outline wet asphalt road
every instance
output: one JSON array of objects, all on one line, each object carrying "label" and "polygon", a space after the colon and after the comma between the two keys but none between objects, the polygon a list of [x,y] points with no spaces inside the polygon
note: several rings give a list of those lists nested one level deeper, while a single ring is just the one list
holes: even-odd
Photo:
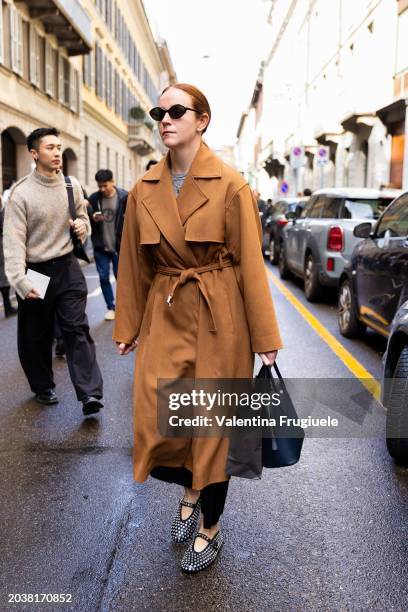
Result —
[{"label": "wet asphalt road", "polygon": [[[301,461],[295,467],[265,471],[261,480],[232,479],[222,523],[226,542],[214,566],[196,577],[183,576],[178,565],[185,546],[169,543],[169,527],[179,498],[180,488],[151,479],[143,484],[133,483],[131,455],[132,435],[131,402],[133,359],[116,356],[111,340],[111,324],[103,320],[105,310],[93,265],[85,268],[90,293],[88,314],[104,379],[106,406],[101,416],[84,420],[69,380],[65,360],[55,359],[55,369],[60,405],[44,408],[35,403],[20,368],[16,352],[16,319],[0,320],[0,352],[2,375],[0,414],[0,447],[2,475],[0,483],[0,610],[57,610],[130,612],[144,610],[205,612],[238,608],[243,611],[339,611],[392,610],[404,612],[408,609],[408,469],[396,466],[387,454],[383,439],[306,439]],[[346,367],[271,283],[285,346],[278,359],[286,376],[349,377]],[[380,376],[384,342],[372,333],[362,341],[340,341],[375,376]],[[9,593],[47,593],[72,594],[72,603],[9,603]],[[329,295],[325,304],[307,306],[337,338],[334,304]],[[289,281],[286,286],[306,305],[300,285]]]}]

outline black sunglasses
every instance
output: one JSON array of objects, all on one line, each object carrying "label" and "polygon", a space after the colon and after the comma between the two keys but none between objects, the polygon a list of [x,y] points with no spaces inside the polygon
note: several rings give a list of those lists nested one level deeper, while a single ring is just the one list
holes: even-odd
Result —
[{"label": "black sunglasses", "polygon": [[164,109],[160,107],[156,107],[150,110],[149,113],[152,119],[159,122],[163,120],[163,119],[167,112],[172,119],[179,119],[189,110],[198,113],[200,112],[195,109],[186,107],[180,104],[172,105],[169,109]]}]

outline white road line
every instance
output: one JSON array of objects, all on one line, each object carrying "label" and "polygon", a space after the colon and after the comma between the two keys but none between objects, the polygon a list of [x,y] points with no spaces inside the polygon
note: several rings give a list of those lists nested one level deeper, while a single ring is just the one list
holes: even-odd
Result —
[{"label": "white road line", "polygon": [[[93,291],[89,293],[87,297],[90,298],[94,298],[100,296],[102,293],[100,286]],[[115,284],[116,280],[114,276],[112,274],[110,277],[110,282],[113,284]],[[95,278],[99,278],[98,276]]]}]

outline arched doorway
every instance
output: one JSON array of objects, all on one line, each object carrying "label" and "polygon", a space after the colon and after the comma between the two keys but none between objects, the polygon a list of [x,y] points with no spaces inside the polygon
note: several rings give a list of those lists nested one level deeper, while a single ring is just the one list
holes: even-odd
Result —
[{"label": "arched doorway", "polygon": [[70,147],[64,150],[62,157],[63,163],[63,172],[65,176],[78,176],[78,159],[75,153]]},{"label": "arched doorway", "polygon": [[26,138],[24,134],[19,128],[13,127],[9,127],[1,133],[1,170],[2,190],[7,189],[15,181],[23,177],[31,171],[31,158],[26,147]]}]

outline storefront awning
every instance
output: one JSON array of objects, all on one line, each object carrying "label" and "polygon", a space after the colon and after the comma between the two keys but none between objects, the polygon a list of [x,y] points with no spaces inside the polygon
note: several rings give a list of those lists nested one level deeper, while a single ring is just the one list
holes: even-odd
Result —
[{"label": "storefront awning", "polygon": [[408,102],[408,100],[404,99],[399,99],[388,105],[380,109],[376,113],[377,115],[386,126],[402,121],[405,119],[406,106]]},{"label": "storefront awning", "polygon": [[320,132],[315,135],[315,137],[316,141],[321,145],[326,146],[332,144],[330,143],[338,144],[343,136],[343,132]]},{"label": "storefront awning", "polygon": [[359,132],[363,128],[371,128],[375,123],[377,117],[376,113],[366,113],[356,114],[356,113],[348,116],[341,122],[341,126],[342,126],[344,130],[349,131],[355,133]]}]

